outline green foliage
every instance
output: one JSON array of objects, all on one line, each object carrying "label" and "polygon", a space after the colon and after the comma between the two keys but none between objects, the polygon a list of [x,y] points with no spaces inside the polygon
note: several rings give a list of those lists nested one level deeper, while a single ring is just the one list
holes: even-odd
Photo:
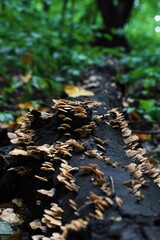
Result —
[{"label": "green foliage", "polygon": [[[9,81],[9,86],[3,92],[10,93],[21,87],[20,75],[26,74],[32,70],[32,77],[28,87],[27,83],[24,87],[25,89],[33,87],[39,90],[49,90],[53,95],[60,87],[66,78],[61,78],[61,84],[57,75],[60,70],[61,74],[67,76],[67,80],[73,82],[77,80],[79,75],[86,65],[94,64],[94,63],[101,54],[97,49],[91,49],[88,43],[92,38],[92,27],[91,30],[85,22],[89,15],[84,9],[90,5],[90,1],[85,1],[86,6],[81,2],[77,5],[71,7],[71,0],[64,11],[63,1],[58,2],[47,1],[47,5],[51,8],[47,11],[44,10],[44,2],[40,1],[26,1],[27,5],[23,4],[23,1],[13,1],[11,0],[6,2],[5,6],[0,10],[0,52],[1,56],[0,63],[0,67],[1,75]],[[16,81],[13,80],[16,76]],[[93,3],[92,6],[96,6]]]},{"label": "green foliage", "polygon": [[154,49],[159,46],[160,36],[160,19],[157,17],[159,16],[160,2],[156,0],[149,1],[149,0],[144,1],[142,0],[136,0],[134,9],[133,9],[131,18],[129,22],[125,27],[125,31],[131,44],[134,48],[134,49],[138,49],[141,51],[145,48]]},{"label": "green foliage", "polygon": [[146,120],[151,121],[160,121],[160,111],[159,98],[158,98],[160,90],[160,54],[159,56],[160,49],[159,45],[160,39],[160,17],[159,12],[160,6],[160,2],[155,0],[153,1],[146,0],[148,1],[137,0],[135,3],[135,8],[133,9],[131,18],[129,22],[125,28],[125,32],[132,47],[132,51],[128,55],[124,54],[120,60],[120,65],[125,66],[129,66],[130,69],[122,74],[117,74],[117,79],[120,83],[125,85],[126,91],[128,91],[128,95],[135,99],[136,104],[133,104],[137,106],[131,106],[128,111],[136,110],[144,116]]},{"label": "green foliage", "polygon": [[160,121],[160,104],[159,107],[157,104],[156,106],[156,101],[153,99],[146,100],[142,99],[144,100],[139,100],[139,112],[145,113],[145,118],[150,121],[151,121],[155,120]]},{"label": "green foliage", "polygon": [[128,55],[124,55],[120,60],[120,65],[124,66],[125,64],[131,68],[122,75],[121,73],[117,74],[117,79],[120,83],[125,85],[128,93],[138,104],[134,109],[140,113],[149,121],[160,121],[160,113],[159,115],[160,110],[159,99],[158,100],[160,89],[160,57],[158,53],[157,48],[153,49],[148,48],[141,51],[134,50]]},{"label": "green foliage", "polygon": [[14,117],[14,113],[11,111],[2,111],[4,112],[0,112],[0,122],[4,123],[8,123],[13,121],[14,119],[13,115]]}]

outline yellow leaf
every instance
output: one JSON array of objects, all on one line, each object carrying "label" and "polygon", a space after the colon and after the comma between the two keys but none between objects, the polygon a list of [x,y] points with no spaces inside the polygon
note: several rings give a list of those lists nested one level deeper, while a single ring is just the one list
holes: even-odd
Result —
[{"label": "yellow leaf", "polygon": [[29,109],[33,106],[32,102],[22,102],[24,103],[19,103],[18,105],[19,109],[23,110],[28,109]]},{"label": "yellow leaf", "polygon": [[23,83],[27,83],[31,78],[32,77],[32,73],[30,72],[29,72],[25,75],[21,75],[20,78]]},{"label": "yellow leaf", "polygon": [[26,102],[20,103],[18,105],[19,109],[24,110],[29,110],[30,111],[34,109],[38,110],[40,106],[38,103],[28,102],[30,101]]},{"label": "yellow leaf", "polygon": [[94,93],[91,91],[86,90],[80,87],[73,85],[67,85],[64,89],[65,93],[70,97],[71,97],[75,98],[73,97],[86,96],[94,96]]},{"label": "yellow leaf", "polygon": [[23,116],[18,117],[16,120],[17,123],[25,121],[27,118],[27,116],[25,115],[21,115]]}]

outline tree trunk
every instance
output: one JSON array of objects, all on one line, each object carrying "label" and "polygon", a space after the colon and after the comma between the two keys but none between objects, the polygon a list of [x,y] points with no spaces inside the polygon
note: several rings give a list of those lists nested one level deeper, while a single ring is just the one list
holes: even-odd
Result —
[{"label": "tree trunk", "polygon": [[[66,239],[70,240],[79,239],[89,240],[114,239],[158,239],[160,232],[160,223],[159,219],[160,213],[160,192],[157,185],[160,181],[160,169],[148,161],[144,155],[144,150],[137,146],[137,138],[131,133],[123,116],[116,107],[121,108],[119,93],[107,70],[112,66],[113,59],[108,59],[106,69],[91,69],[84,74],[83,87],[92,92],[81,92],[81,96],[74,98],[55,100],[51,113],[44,113],[33,111],[27,114],[14,134],[9,133],[12,145],[0,149],[1,155],[1,164],[0,201],[2,203],[10,201],[14,198],[23,198],[26,204],[25,217],[25,222],[22,233],[28,230],[28,238],[39,239],[38,234],[48,237],[47,239]],[[32,231],[29,223],[38,218],[43,227]]]},{"label": "tree trunk", "polygon": [[[124,47],[128,50],[129,50],[129,46],[127,41],[125,37],[122,35],[115,33],[114,31],[118,29],[122,29],[127,22],[128,20],[133,6],[134,0],[120,0],[116,1],[117,3],[113,0],[106,0],[108,1],[102,0],[97,0],[97,6],[101,13],[104,26],[104,29],[100,31],[104,36],[104,37],[102,36],[103,37],[97,39],[97,43],[98,45],[102,45],[110,47],[120,46]],[[110,40],[105,39],[105,38],[105,34],[109,34],[110,35],[112,39]]]},{"label": "tree trunk", "polygon": [[103,21],[105,28],[108,32],[111,32],[113,28],[115,29],[119,28],[123,28],[125,23],[127,23],[129,16],[133,6],[134,0],[119,0],[115,5],[113,0],[104,1],[106,0],[97,0],[97,5],[101,13]]},{"label": "tree trunk", "polygon": [[49,12],[51,4],[51,2],[46,1],[42,1],[44,11]]},{"label": "tree trunk", "polygon": [[1,3],[1,10],[4,11],[5,10],[7,1],[6,0],[2,0]]}]

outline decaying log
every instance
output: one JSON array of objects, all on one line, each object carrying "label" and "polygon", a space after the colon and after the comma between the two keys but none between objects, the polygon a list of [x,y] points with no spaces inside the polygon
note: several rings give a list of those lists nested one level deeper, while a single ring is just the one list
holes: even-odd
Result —
[{"label": "decaying log", "polygon": [[22,226],[22,237],[24,232],[28,232],[28,239],[42,239],[65,240],[82,239],[86,240],[117,239],[158,239],[160,232],[160,193],[158,185],[160,185],[160,168],[149,162],[145,155],[145,150],[138,146],[137,137],[132,134],[122,113],[117,107],[120,107],[120,101],[115,84],[110,79],[105,72],[101,73],[97,71],[96,75],[91,72],[82,83],[88,89],[94,91],[94,96],[83,96],[76,98],[54,100],[51,113],[32,111],[25,115],[19,124],[19,128],[13,133],[8,133],[12,145],[1,149],[1,162],[3,166],[0,172],[1,181],[0,186],[0,203],[4,203],[13,199],[22,198],[25,205],[22,212],[24,222]]}]

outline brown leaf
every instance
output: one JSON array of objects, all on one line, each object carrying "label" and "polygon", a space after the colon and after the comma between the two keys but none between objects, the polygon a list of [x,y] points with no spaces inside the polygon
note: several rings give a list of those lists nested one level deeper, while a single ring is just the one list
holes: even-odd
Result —
[{"label": "brown leaf", "polygon": [[152,136],[150,135],[152,134],[142,134],[136,133],[136,134],[139,138],[139,140],[150,140]]},{"label": "brown leaf", "polygon": [[24,64],[25,66],[30,64],[32,62],[33,58],[34,57],[30,54],[28,53],[24,55],[22,59],[23,66]]},{"label": "brown leaf", "polygon": [[134,111],[132,111],[129,115],[129,120],[131,120],[138,121],[138,122],[142,121],[142,119],[138,113]]}]

